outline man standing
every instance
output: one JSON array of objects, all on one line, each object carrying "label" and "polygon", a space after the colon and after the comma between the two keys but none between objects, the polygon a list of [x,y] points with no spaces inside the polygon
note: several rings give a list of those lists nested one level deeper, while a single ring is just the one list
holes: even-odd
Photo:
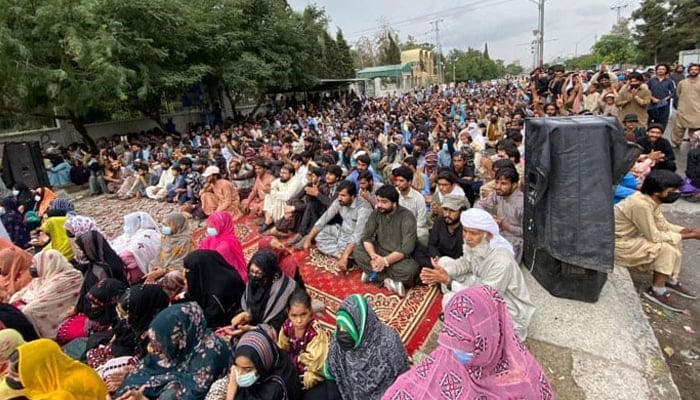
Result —
[{"label": "man standing", "polygon": [[623,121],[623,117],[628,114],[636,114],[640,122],[641,126],[646,127],[648,120],[647,108],[651,101],[651,93],[644,83],[642,74],[636,72],[629,73],[628,83],[623,86],[616,99],[616,104],[620,107],[619,116],[621,122]]},{"label": "man standing", "polygon": [[432,259],[436,257],[449,257],[455,259],[461,258],[463,251],[463,237],[462,228],[460,222],[460,214],[467,208],[466,199],[462,196],[447,194],[443,199],[441,206],[441,213],[436,219],[431,229],[427,246],[418,245],[414,253],[413,258],[421,268],[432,267]]},{"label": "man standing", "polygon": [[522,257],[523,245],[523,238],[522,225],[524,205],[524,197],[523,193],[519,188],[519,182],[520,176],[516,170],[509,168],[503,168],[498,171],[495,180],[495,191],[490,194],[476,203],[475,208],[483,209],[490,213],[494,218],[505,238],[513,245],[516,261],[519,263]]},{"label": "man standing", "polygon": [[661,125],[657,124],[651,124],[647,130],[647,136],[638,141],[638,143],[642,148],[642,154],[648,154],[651,159],[655,161],[654,169],[665,169],[674,172],[677,170],[676,166],[675,157],[671,143],[667,139],[663,138],[663,129]]},{"label": "man standing", "polygon": [[[372,211],[372,207],[363,199],[357,196],[357,192],[353,182],[343,180],[338,186],[337,197],[326,211],[319,219],[303,241],[303,248],[308,251],[313,240],[316,239],[317,247],[320,252],[338,258],[338,266],[341,272],[347,272],[350,267],[350,259],[357,245],[361,243],[363,230]],[[329,224],[339,214],[342,218],[342,224]]]},{"label": "man standing", "polygon": [[362,236],[362,245],[356,247],[353,253],[356,262],[363,270],[361,278],[362,283],[375,282],[384,286],[401,297],[405,296],[405,289],[413,286],[419,267],[411,257],[416,245],[416,221],[414,215],[407,209],[399,205],[399,193],[395,187],[390,185],[386,185],[377,190],[377,208],[370,214]]},{"label": "man standing", "polygon": [[263,215],[263,203],[266,196],[270,190],[271,184],[275,179],[273,175],[269,173],[266,162],[262,160],[258,160],[254,166],[255,180],[251,192],[247,199],[242,202],[243,213],[251,213],[257,217]]},{"label": "man standing", "polygon": [[422,244],[427,244],[428,236],[429,232],[427,224],[427,213],[425,200],[422,194],[415,190],[411,185],[413,177],[413,173],[408,167],[402,166],[392,170],[393,180],[400,195],[399,200],[399,204],[410,211],[414,215],[417,225],[417,235],[418,241]]},{"label": "man standing", "polygon": [[700,129],[700,80],[697,78],[700,73],[700,64],[690,64],[688,68],[688,77],[680,82],[677,89],[678,105],[672,141],[674,146],[679,147],[685,135],[686,128],[692,131]]},{"label": "man standing", "polygon": [[678,279],[682,263],[682,240],[691,239],[700,239],[700,228],[693,229],[669,223],[662,214],[661,205],[675,202],[680,196],[680,188],[683,183],[682,178],[668,170],[653,170],[646,178],[639,192],[633,194],[615,206],[615,263],[627,267],[650,267],[654,270],[652,285],[642,293],[646,299],[672,311],[681,312],[686,309],[671,296],[671,292],[679,296],[690,299],[698,299],[697,295],[682,285]]},{"label": "man standing", "polygon": [[527,336],[527,329],[535,311],[535,307],[530,300],[526,282],[514,257],[512,247],[499,233],[498,226],[492,216],[483,210],[469,209],[461,214],[460,220],[463,230],[465,246],[463,256],[458,259],[443,257],[439,259],[433,259],[433,268],[423,268],[420,277],[423,283],[430,285],[439,284],[444,294],[443,307],[455,293],[462,289],[476,285],[488,285],[498,290],[505,300],[509,312],[512,318],[517,336],[523,341]]},{"label": "man standing", "polygon": [[668,77],[669,67],[667,64],[660,64],[656,66],[656,76],[649,80],[648,86],[652,96],[648,109],[649,123],[656,123],[661,125],[665,131],[667,125],[670,113],[670,103],[675,100],[676,92],[676,84]]}]

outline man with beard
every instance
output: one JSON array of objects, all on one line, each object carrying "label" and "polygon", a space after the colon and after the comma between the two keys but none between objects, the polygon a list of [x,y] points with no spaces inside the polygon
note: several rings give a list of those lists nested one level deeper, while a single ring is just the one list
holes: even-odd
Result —
[{"label": "man with beard", "polygon": [[[328,209],[319,219],[303,241],[303,248],[308,251],[314,239],[320,252],[327,255],[338,258],[338,267],[341,272],[347,272],[352,265],[350,260],[357,245],[361,243],[363,229],[373,209],[365,200],[358,196],[353,182],[343,181],[338,184],[337,196]],[[342,217],[342,224],[330,224],[338,216]]]},{"label": "man with beard", "polygon": [[[342,178],[342,169],[336,165],[332,165],[325,173],[325,183],[318,182],[314,185],[307,185],[304,189],[306,197],[306,206],[296,233],[286,244],[292,246],[299,250],[303,248],[304,240],[305,235],[309,233],[313,226],[330,206],[337,195],[338,183]],[[324,170],[318,168],[313,168],[314,173]],[[338,223],[341,222],[335,219],[329,223]]]},{"label": "man with beard", "polygon": [[288,201],[298,196],[304,187],[301,179],[294,179],[295,169],[291,164],[284,164],[280,171],[280,177],[276,179],[271,183],[269,192],[265,197],[263,204],[263,210],[265,214],[265,220],[258,233],[263,233],[272,227],[274,223],[284,217],[285,212]]},{"label": "man with beard", "polygon": [[358,180],[360,188],[359,189],[359,193],[362,198],[369,203],[373,209],[376,205],[376,191],[384,185],[374,180],[371,171],[365,171],[359,175]]},{"label": "man with beard", "polygon": [[629,73],[628,83],[624,85],[618,94],[615,102],[620,109],[618,116],[622,124],[624,116],[630,114],[636,114],[639,119],[640,126],[647,127],[648,118],[647,107],[651,102],[652,96],[651,92],[644,83],[644,78],[640,73],[636,72]]},{"label": "man with beard", "polygon": [[441,205],[441,212],[436,218],[430,232],[427,246],[418,245],[413,255],[414,259],[421,268],[432,267],[432,259],[445,256],[450,258],[457,259],[462,256],[463,239],[462,231],[459,218],[462,211],[469,207],[464,196],[448,194],[444,196]]},{"label": "man with beard", "polygon": [[674,172],[677,170],[676,166],[675,157],[671,143],[666,139],[662,137],[664,132],[663,127],[659,124],[652,124],[648,127],[646,137],[640,139],[638,143],[642,148],[642,154],[648,154],[655,162],[654,169],[665,169]]},{"label": "man with beard", "polygon": [[405,290],[413,286],[419,267],[411,257],[416,245],[416,219],[410,211],[399,205],[399,192],[394,186],[386,185],[377,190],[377,202],[376,209],[370,214],[362,236],[362,245],[356,247],[353,253],[356,262],[363,271],[361,278],[362,283],[372,282],[384,286],[401,297],[405,296]]},{"label": "man with beard", "polygon": [[377,182],[381,182],[381,178],[370,167],[371,162],[370,157],[366,154],[360,154],[356,159],[356,168],[347,176],[347,180],[352,182],[356,185],[356,189],[359,193],[360,188],[359,181],[359,175],[365,172],[369,172],[373,175],[373,180]]},{"label": "man with beard", "polygon": [[518,264],[513,256],[513,249],[509,242],[501,236],[496,222],[493,217],[484,210],[470,209],[461,214],[460,219],[465,244],[462,257],[456,259],[448,257],[433,260],[433,268],[424,268],[420,275],[422,282],[428,285],[439,284],[443,292],[443,307],[458,290],[477,285],[488,285],[498,290],[505,301],[513,321],[516,333],[521,340],[525,340],[528,327],[536,307],[531,303],[527,286]]},{"label": "man with beard", "polygon": [[232,159],[229,165],[229,177],[239,194],[240,198],[245,199],[250,195],[252,188],[254,184],[256,175],[253,167],[242,157]]},{"label": "man with beard", "polygon": [[263,215],[263,203],[266,196],[270,190],[271,184],[275,179],[273,175],[268,172],[268,167],[266,161],[260,160],[256,162],[254,167],[255,179],[252,189],[248,197],[242,203],[242,211],[246,214],[251,213],[255,216],[258,217]]},{"label": "man with beard", "polygon": [[427,218],[428,218],[425,199],[422,194],[412,187],[411,183],[413,178],[413,172],[407,167],[403,166],[397,168],[392,171],[394,182],[399,193],[399,204],[410,211],[414,215],[417,225],[417,239],[422,244],[427,244],[429,231]]},{"label": "man with beard", "polygon": [[524,197],[523,193],[519,188],[519,174],[516,170],[509,168],[503,168],[497,172],[495,180],[495,190],[487,196],[478,201],[475,205],[476,208],[483,209],[490,213],[494,218],[499,227],[501,233],[512,244],[515,251],[515,257],[516,261],[520,262],[522,256],[523,238],[522,225],[524,205]]},{"label": "man with beard", "polygon": [[686,129],[693,131],[700,129],[700,80],[698,76],[700,72],[700,65],[696,64],[690,64],[688,68],[688,77],[680,82],[677,89],[678,103],[676,118],[673,133],[673,143],[677,148],[683,139]]},{"label": "man with beard", "polygon": [[652,95],[648,109],[649,123],[657,123],[663,126],[665,131],[670,114],[670,105],[672,101],[676,101],[676,83],[668,77],[669,67],[667,64],[660,64],[656,66],[656,76],[652,78],[647,83]]},{"label": "man with beard", "polygon": [[222,177],[219,168],[215,166],[208,166],[202,175],[205,180],[205,183],[200,193],[202,215],[197,216],[203,219],[216,212],[224,211],[232,213],[233,217],[236,218],[240,216],[240,198],[238,193],[232,183]]},{"label": "man with beard", "polygon": [[700,228],[689,228],[669,223],[662,213],[661,204],[671,204],[680,198],[680,191],[683,181],[681,177],[667,170],[653,170],[645,179],[640,190],[619,203],[615,207],[615,264],[627,267],[641,267],[645,269],[649,267],[654,270],[652,285],[641,294],[646,299],[672,311],[683,312],[686,308],[678,303],[671,293],[689,299],[698,299],[697,295],[681,284],[678,278],[681,271],[683,251],[682,241],[689,239],[700,239]]}]

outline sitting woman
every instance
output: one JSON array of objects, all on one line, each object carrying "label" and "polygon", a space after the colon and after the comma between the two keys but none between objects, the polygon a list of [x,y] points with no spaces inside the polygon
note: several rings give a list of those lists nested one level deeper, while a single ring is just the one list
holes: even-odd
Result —
[{"label": "sitting woman", "polygon": [[228,345],[207,328],[202,308],[195,302],[187,302],[174,305],[163,310],[152,320],[148,333],[149,340],[148,353],[124,379],[123,383],[116,393],[115,397],[132,394],[136,396],[138,389],[144,388],[144,397],[151,399],[184,399],[199,400],[204,399],[213,382],[225,376],[232,361],[232,355]]},{"label": "sitting woman", "polygon": [[148,266],[155,258],[158,254],[160,248],[161,236],[157,224],[149,214],[144,212],[136,212],[128,214],[124,218],[124,233],[112,241],[112,247],[123,261],[126,267],[128,280],[132,284],[140,281],[144,276],[148,270]]},{"label": "sitting woman", "polygon": [[44,250],[34,256],[33,266],[30,271],[34,278],[27,286],[16,293],[10,299],[10,303],[20,309],[32,324],[40,337],[55,338],[58,331],[59,326],[66,316],[65,314],[67,307],[74,303],[79,293],[82,276],[57,250]]},{"label": "sitting woman", "polygon": [[222,255],[226,262],[234,267],[246,284],[248,281],[248,276],[246,272],[246,264],[241,244],[235,234],[235,226],[231,214],[227,212],[214,212],[207,220],[207,238],[203,240],[197,249],[204,250],[213,250]]},{"label": "sitting woman", "polygon": [[30,243],[43,250],[55,250],[59,252],[70,262],[74,257],[73,248],[64,226],[67,218],[64,216],[51,216],[46,219],[40,228],[40,235],[38,240]]},{"label": "sitting woman", "polygon": [[27,342],[38,339],[39,337],[35,329],[24,314],[16,307],[10,304],[4,303],[0,303],[0,331],[8,329],[12,329],[18,331]]},{"label": "sitting woman", "polygon": [[224,259],[219,253],[211,250],[196,250],[185,258],[184,264],[185,266],[187,287],[186,300],[195,301],[202,307],[207,322],[207,326],[213,329],[224,326],[229,324],[233,316],[241,311],[241,298],[245,290],[246,286],[241,277]]},{"label": "sitting woman", "polygon": [[163,286],[163,287],[169,295],[173,296],[182,291],[182,284],[184,281],[184,261],[187,255],[191,253],[196,247],[195,243],[192,238],[189,225],[183,214],[179,213],[170,213],[164,217],[161,231],[162,235],[159,255],[149,264],[149,271],[145,277],[145,283],[157,283]]},{"label": "sitting woman", "polygon": [[49,209],[52,201],[57,198],[57,195],[50,189],[46,187],[39,187],[34,190],[34,205],[32,209],[25,212],[27,212],[26,216],[29,221],[35,218],[42,219],[46,213]]},{"label": "sitting woman", "polygon": [[276,254],[281,271],[288,277],[296,282],[299,288],[306,289],[301,275],[299,265],[297,260],[285,246],[276,238],[272,236],[263,236],[258,243],[258,250],[269,250]]},{"label": "sitting woman", "polygon": [[30,273],[30,268],[32,265],[32,255],[16,246],[0,238],[0,302],[7,302],[12,295],[26,286],[32,281],[32,277]]},{"label": "sitting woman", "polygon": [[[92,218],[74,214],[75,213],[70,213],[67,217],[64,227],[69,238],[73,239],[77,238],[90,231],[96,231],[101,233],[96,221]],[[71,243],[74,255],[73,264],[86,264],[87,262],[75,239]]]},{"label": "sitting woman", "polygon": [[[26,343],[22,335],[16,329],[2,329],[0,332],[0,382],[2,382],[9,371],[10,361],[10,356],[16,351],[18,347]],[[2,395],[2,391],[0,388],[0,396]]]},{"label": "sitting woman", "polygon": [[86,400],[105,399],[108,393],[105,385],[94,370],[64,354],[61,349],[54,341],[47,339],[41,339],[24,344],[18,347],[16,352],[10,356],[10,361],[9,371],[5,379],[6,384],[10,389],[21,391],[22,395],[29,399],[59,399]]},{"label": "sitting woman", "polygon": [[488,286],[474,286],[456,293],[445,307],[443,327],[438,338],[438,346],[427,358],[399,377],[384,395],[384,399],[406,398],[441,399],[441,388],[447,379],[450,383],[451,392],[462,394],[458,398],[487,398],[491,399],[532,398],[554,398],[554,394],[540,365],[514,333],[513,323],[504,301],[498,291]]},{"label": "sitting woman", "polygon": [[168,297],[159,285],[136,285],[126,290],[117,304],[116,309],[119,320],[113,330],[114,335],[111,341],[106,345],[90,350],[87,355],[87,363],[96,370],[105,382],[110,392],[114,392],[120,387],[125,376],[147,353],[148,340],[146,334],[149,326],[154,317],[161,311],[169,306]]},{"label": "sitting woman", "polygon": [[66,186],[71,184],[70,173],[72,166],[64,158],[57,154],[50,154],[47,164],[46,170],[49,180],[50,186],[55,187],[59,187]]},{"label": "sitting woman", "polygon": [[287,306],[289,297],[297,288],[297,284],[282,273],[277,262],[277,256],[269,250],[260,250],[253,255],[249,263],[248,272],[250,279],[246,287],[241,304],[243,311],[233,318],[228,333],[235,337],[239,337],[245,332],[253,329],[260,324],[269,324],[275,331],[279,331],[287,316]]},{"label": "sitting woman", "polygon": [[343,399],[350,400],[379,399],[401,373],[409,369],[407,352],[397,332],[380,321],[363,296],[356,294],[348,297],[340,304],[337,316],[337,328],[331,342],[328,359],[324,370],[327,380],[335,380]]},{"label": "sitting woman", "polygon": [[11,240],[14,244],[23,249],[28,247],[29,242],[31,238],[29,229],[25,223],[23,215],[19,212],[17,200],[12,197],[5,197],[2,202],[2,209],[4,212],[0,218],[0,220],[6,229]]},{"label": "sitting woman", "polygon": [[35,199],[35,193],[25,184],[21,182],[17,182],[14,186],[14,189],[12,190],[12,194],[16,201],[18,205],[18,211],[23,215],[29,211],[34,209],[37,202]]},{"label": "sitting woman", "polygon": [[302,398],[301,387],[297,373],[291,360],[287,354],[279,350],[267,332],[260,327],[244,334],[241,338],[236,347],[234,355],[234,364],[231,368],[229,376],[215,382],[205,400],[298,400]]},{"label": "sitting woman", "polygon": [[311,299],[307,292],[298,288],[289,298],[288,307],[288,318],[283,324],[278,337],[277,345],[290,355],[297,372],[301,379],[304,389],[307,390],[310,398],[329,398],[325,396],[316,397],[311,394],[315,392],[325,392],[330,388],[322,388],[317,385],[328,383],[331,389],[336,392],[335,384],[331,381],[325,381],[323,368],[327,358],[329,349],[329,335],[315,318],[311,303]]}]

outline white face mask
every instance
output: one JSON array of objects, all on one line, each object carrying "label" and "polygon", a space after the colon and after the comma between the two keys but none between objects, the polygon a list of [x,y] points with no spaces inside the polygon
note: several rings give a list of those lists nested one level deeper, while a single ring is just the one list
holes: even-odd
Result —
[{"label": "white face mask", "polygon": [[12,193],[14,197],[15,195],[15,197],[19,195],[20,193],[20,191],[18,190],[13,190]]},{"label": "white face mask", "polygon": [[35,202],[36,201],[37,202],[41,201],[41,196],[37,195],[34,197]]},{"label": "white face mask", "polygon": [[0,216],[4,215],[6,212],[7,211],[3,208],[5,207],[0,207]]}]

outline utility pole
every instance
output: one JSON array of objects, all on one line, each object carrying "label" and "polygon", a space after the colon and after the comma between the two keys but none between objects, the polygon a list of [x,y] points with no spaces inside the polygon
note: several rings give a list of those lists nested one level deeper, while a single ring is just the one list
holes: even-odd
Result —
[{"label": "utility pole", "polygon": [[439,24],[444,20],[442,19],[437,19],[430,22],[431,25],[433,25],[433,31],[435,32],[436,38],[435,40],[437,53],[436,54],[436,63],[438,84],[443,83],[443,79],[442,56],[441,58],[442,51],[439,34],[440,32]]},{"label": "utility pole", "polygon": [[533,3],[537,5],[538,9],[538,28],[536,32],[537,47],[536,60],[537,66],[542,66],[544,62],[544,39],[545,1],[547,0],[529,0]]},{"label": "utility pole", "polygon": [[616,11],[617,21],[618,25],[622,20],[622,14],[621,16],[622,9],[626,8],[630,5],[627,3],[623,4],[618,4],[620,5],[610,7],[610,9]]}]

